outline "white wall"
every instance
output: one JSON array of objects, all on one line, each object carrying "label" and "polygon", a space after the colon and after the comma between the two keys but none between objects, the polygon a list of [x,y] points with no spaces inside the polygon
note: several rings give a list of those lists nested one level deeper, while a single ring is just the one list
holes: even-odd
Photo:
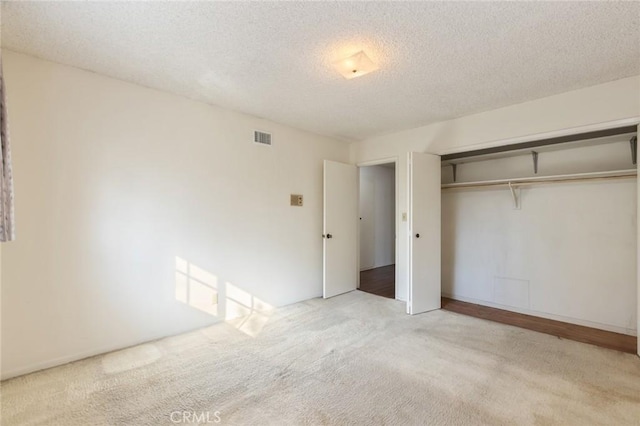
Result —
[{"label": "white wall", "polygon": [[603,84],[477,114],[372,138],[351,145],[351,161],[357,163],[398,156],[399,171],[398,196],[399,208],[398,221],[398,256],[396,290],[399,298],[406,300],[408,276],[408,222],[401,222],[401,214],[408,211],[408,172],[407,168],[408,152],[425,152],[441,154],[540,138],[543,134],[574,133],[587,130],[617,120],[637,121],[640,116],[640,75]]},{"label": "white wall", "polygon": [[[515,209],[509,188],[448,189],[442,191],[442,290],[444,295],[457,299],[633,335],[636,331],[636,268],[637,210],[636,178],[629,179],[573,183],[559,183],[522,187],[520,191],[520,209]],[[539,153],[539,176],[633,168],[627,137],[617,137],[620,141],[611,144]],[[530,154],[514,157],[458,165],[458,182],[533,176],[533,166]],[[450,167],[443,167],[443,175],[450,177]]]},{"label": "white wall", "polygon": [[395,168],[377,165],[359,167],[359,183],[360,187],[359,196],[360,226],[360,269],[364,270],[395,264]]},{"label": "white wall", "polygon": [[[259,300],[271,305],[283,305],[322,295],[322,160],[348,161],[348,147],[340,142],[183,98],[4,50],[3,57],[11,118],[16,199],[17,240],[2,247],[2,378],[207,325]],[[273,132],[273,147],[253,144],[253,129]],[[186,271],[191,277],[191,289],[203,298],[185,302]],[[290,207],[289,194],[304,194],[304,207]],[[208,287],[218,287],[219,310],[210,309],[216,293]]]}]

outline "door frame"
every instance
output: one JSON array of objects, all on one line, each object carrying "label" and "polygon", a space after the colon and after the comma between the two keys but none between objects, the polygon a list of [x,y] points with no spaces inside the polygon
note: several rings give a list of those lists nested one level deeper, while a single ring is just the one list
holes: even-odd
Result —
[{"label": "door frame", "polygon": [[[395,264],[394,281],[395,294],[394,299],[398,301],[398,289],[397,285],[399,272],[398,263],[399,259],[398,254],[399,252],[398,247],[400,220],[398,215],[400,211],[399,206],[399,156],[394,156],[392,157],[388,157],[356,163],[356,167],[358,168],[358,186],[357,190],[358,196],[358,205],[360,208],[360,168],[363,167],[394,163],[395,167],[394,174],[395,199],[394,204],[394,231],[395,235],[394,242],[395,247],[394,260]],[[357,249],[358,272],[360,269],[360,226],[358,226]],[[360,288],[360,274],[358,274],[357,288]]]}]

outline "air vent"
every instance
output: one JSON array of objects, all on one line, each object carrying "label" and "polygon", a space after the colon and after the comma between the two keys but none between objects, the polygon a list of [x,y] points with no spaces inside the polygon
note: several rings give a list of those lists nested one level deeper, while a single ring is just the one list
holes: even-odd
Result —
[{"label": "air vent", "polygon": [[267,145],[271,145],[272,143],[271,138],[271,134],[263,132],[258,131],[254,131],[254,142],[257,143]]}]

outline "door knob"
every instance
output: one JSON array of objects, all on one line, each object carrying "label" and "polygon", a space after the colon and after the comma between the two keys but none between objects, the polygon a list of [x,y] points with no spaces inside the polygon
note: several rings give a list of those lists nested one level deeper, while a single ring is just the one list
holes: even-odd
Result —
[{"label": "door knob", "polygon": [[332,234],[327,234],[326,237],[327,239],[331,239],[332,238]]},{"label": "door knob", "polygon": [[416,238],[420,238],[420,234],[418,232],[416,235]]}]

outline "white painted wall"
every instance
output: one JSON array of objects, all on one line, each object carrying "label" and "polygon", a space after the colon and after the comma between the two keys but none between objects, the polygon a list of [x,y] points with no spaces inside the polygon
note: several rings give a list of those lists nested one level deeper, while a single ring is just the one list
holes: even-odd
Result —
[{"label": "white painted wall", "polygon": [[351,145],[351,161],[358,163],[393,157],[401,158],[398,164],[400,178],[398,184],[398,256],[396,289],[399,299],[406,300],[408,276],[408,222],[401,222],[402,212],[408,212],[408,189],[407,153],[412,151],[442,154],[541,138],[545,135],[576,133],[605,125],[610,122],[637,122],[640,115],[640,75],[611,82],[477,114],[372,138]]},{"label": "white painted wall", "polygon": [[[283,305],[322,295],[322,159],[348,162],[348,147],[340,142],[183,98],[4,50],[3,59],[10,107],[16,196],[17,241],[2,246],[2,374],[4,378],[210,324],[259,301],[272,305]],[[273,132],[273,147],[253,144],[253,129]],[[290,207],[289,194],[304,194],[304,207]],[[208,310],[216,293],[208,287],[218,287],[219,311]],[[187,284],[200,299],[183,303]]]},{"label": "white painted wall", "polygon": [[[636,178],[595,182],[559,183],[522,187],[520,191],[520,209],[515,209],[509,188],[450,189],[442,191],[442,290],[444,295],[457,299],[633,335],[636,331],[636,275],[637,205]],[[627,137],[618,137],[620,142],[604,145],[539,153],[539,176],[633,168]],[[530,176],[534,175],[531,155],[463,164],[458,166],[458,182]],[[450,179],[450,167],[445,167],[442,174]]]},{"label": "white painted wall", "polygon": [[359,167],[359,183],[360,187],[359,196],[360,228],[360,269],[364,270],[395,264],[395,168],[377,165]]}]

